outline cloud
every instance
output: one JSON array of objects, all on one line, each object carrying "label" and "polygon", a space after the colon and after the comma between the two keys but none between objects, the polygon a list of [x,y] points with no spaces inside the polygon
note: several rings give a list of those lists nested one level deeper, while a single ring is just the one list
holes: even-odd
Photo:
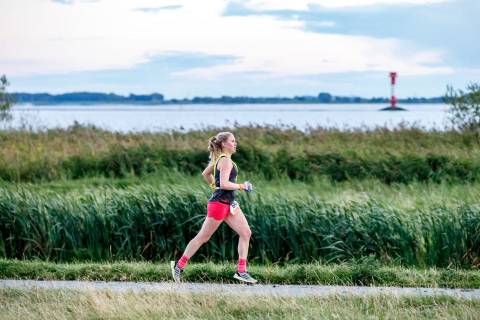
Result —
[{"label": "cloud", "polygon": [[[276,0],[247,0],[245,1],[240,1],[244,6],[250,9],[262,11],[263,10],[298,10],[303,11],[307,10],[312,6],[320,6],[328,8],[336,8],[357,7],[383,5],[426,5],[451,1],[452,0],[284,0],[280,1]],[[235,2],[239,3],[239,1],[231,1]]]},{"label": "cloud", "polygon": [[176,10],[182,8],[182,6],[180,5],[170,5],[168,6],[157,7],[143,8],[137,8],[133,10],[136,11],[140,11],[148,13],[155,13],[159,11],[166,10]]},{"label": "cloud", "polygon": [[261,72],[271,77],[280,77],[375,71],[384,72],[395,70],[404,75],[423,75],[452,73],[452,69],[441,64],[442,60],[441,53],[434,51],[420,51],[410,50],[400,42],[392,39],[379,39],[363,36],[350,36],[326,34],[300,34],[295,30],[284,31],[281,38],[272,38],[264,42],[258,41],[255,52],[249,52],[246,46],[245,50],[235,62],[202,68],[194,68],[190,70],[176,72],[176,76],[215,79],[228,74],[241,74],[247,72]]},{"label": "cloud", "polygon": [[74,4],[75,0],[50,0],[53,2],[67,5],[71,5]]},{"label": "cloud", "polygon": [[[183,53],[195,53],[207,56],[237,57],[230,61],[219,61],[215,66],[197,67],[182,71],[172,71],[178,77],[192,77],[212,79],[228,75],[247,73],[275,76],[292,76],[326,74],[345,72],[386,71],[394,69],[404,74],[419,75],[445,73],[453,71],[442,60],[443,52],[421,49],[393,38],[377,38],[367,36],[306,32],[304,21],[284,20],[269,16],[222,16],[228,2],[221,0],[200,1],[196,0],[176,0],[176,10],[160,10],[154,15],[146,15],[137,8],[155,8],[158,0],[139,0],[134,2],[126,0],[106,0],[87,4],[79,1],[75,6],[59,6],[49,2],[22,0],[9,0],[9,5],[0,4],[0,11],[7,13],[0,23],[0,29],[10,31],[0,34],[0,40],[4,46],[0,52],[0,70],[8,75],[22,76],[65,73],[94,70],[128,69],[147,62],[159,55],[172,52]],[[17,16],[23,16],[26,23],[18,23]],[[163,6],[172,7],[172,1]],[[298,0],[302,4],[308,1]]]},{"label": "cloud", "polygon": [[320,27],[318,28],[329,27],[333,27],[337,24],[333,21],[317,21],[313,22],[310,22],[310,25],[314,27]]},{"label": "cloud", "polygon": [[[51,0],[52,2],[67,5],[71,5],[75,4],[76,1],[74,0]],[[76,0],[83,3],[94,3],[99,1],[101,0]]]}]

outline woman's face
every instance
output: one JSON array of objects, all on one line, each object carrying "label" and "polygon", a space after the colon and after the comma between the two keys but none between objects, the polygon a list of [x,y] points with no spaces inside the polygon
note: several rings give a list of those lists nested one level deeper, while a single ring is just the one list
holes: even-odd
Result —
[{"label": "woman's face", "polygon": [[234,136],[232,135],[230,135],[227,140],[222,143],[223,151],[232,154],[236,152],[236,148],[237,144]]}]

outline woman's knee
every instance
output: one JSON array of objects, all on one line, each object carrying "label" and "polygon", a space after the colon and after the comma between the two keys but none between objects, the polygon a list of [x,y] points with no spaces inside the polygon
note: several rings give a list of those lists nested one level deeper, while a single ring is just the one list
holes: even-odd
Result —
[{"label": "woman's knee", "polygon": [[249,227],[242,229],[239,233],[239,235],[240,237],[249,239],[251,237],[252,233],[251,229]]}]

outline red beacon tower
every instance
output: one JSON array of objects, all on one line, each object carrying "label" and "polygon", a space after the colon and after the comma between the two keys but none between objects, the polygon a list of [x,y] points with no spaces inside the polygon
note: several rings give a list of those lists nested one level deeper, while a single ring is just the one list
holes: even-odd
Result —
[{"label": "red beacon tower", "polygon": [[403,111],[407,109],[402,108],[397,106],[397,99],[395,95],[395,89],[397,74],[397,72],[390,72],[389,77],[390,75],[391,83],[391,91],[390,106],[386,107],[380,110],[387,111]]}]

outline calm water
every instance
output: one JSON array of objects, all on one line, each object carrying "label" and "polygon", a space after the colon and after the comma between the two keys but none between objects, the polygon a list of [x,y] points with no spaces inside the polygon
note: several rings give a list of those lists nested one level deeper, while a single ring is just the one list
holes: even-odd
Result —
[{"label": "calm water", "polygon": [[150,106],[128,105],[72,105],[50,106],[17,105],[12,109],[13,121],[7,125],[14,128],[26,127],[34,130],[57,127],[65,128],[71,125],[76,121],[82,124],[90,124],[113,131],[146,131],[185,130],[199,129],[209,126],[215,127],[252,124],[282,126],[292,126],[304,130],[310,127],[334,127],[342,129],[362,128],[366,129],[378,126],[385,126],[389,128],[397,127],[402,122],[429,130],[433,129],[442,130],[447,122],[447,105],[439,104],[429,104],[403,105],[409,111],[395,112],[378,111],[386,105],[380,104],[266,104],[261,105],[243,104],[241,105],[176,105]]}]

